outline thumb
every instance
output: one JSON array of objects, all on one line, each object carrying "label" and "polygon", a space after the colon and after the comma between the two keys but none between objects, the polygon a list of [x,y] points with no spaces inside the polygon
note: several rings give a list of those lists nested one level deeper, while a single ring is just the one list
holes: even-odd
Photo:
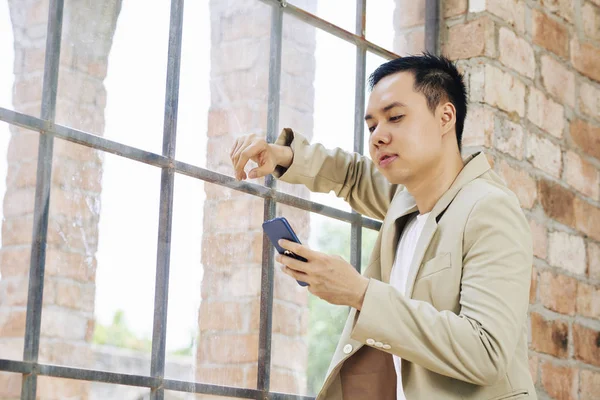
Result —
[{"label": "thumb", "polygon": [[255,168],[249,171],[248,177],[251,179],[258,178],[265,176],[273,172],[274,168],[271,164],[271,163],[267,163],[263,165]]}]

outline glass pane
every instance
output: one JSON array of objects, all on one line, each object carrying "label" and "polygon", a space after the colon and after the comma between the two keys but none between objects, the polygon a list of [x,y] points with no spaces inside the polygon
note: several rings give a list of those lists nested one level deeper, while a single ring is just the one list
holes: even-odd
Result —
[{"label": "glass pane", "polygon": [[[300,286],[290,277],[281,272],[280,265],[275,263],[275,282],[273,320],[271,386],[273,391],[305,395],[315,395],[319,390],[324,380],[331,359],[347,317],[348,307],[332,305],[314,296],[305,288]],[[334,255],[339,255],[350,261],[350,225],[346,223],[283,205],[278,205],[277,215],[286,218],[302,242],[308,244],[311,249]]]},{"label": "glass pane", "polygon": [[95,382],[90,382],[70,379],[39,376],[38,381],[37,392],[40,399],[80,399],[99,400],[112,399],[133,400],[150,399],[150,388]]},{"label": "glass pane", "polygon": [[[256,367],[258,360],[258,314],[261,289],[263,199],[252,196],[213,184],[204,183],[204,191],[201,183],[186,177],[177,177],[173,226],[172,275],[170,285],[174,303],[169,305],[170,318],[168,328],[168,364],[179,362],[177,369],[167,366],[167,375],[179,380],[187,379],[198,382],[247,388],[256,388]],[[176,306],[191,302],[181,310],[175,311]],[[184,358],[175,357],[176,353],[184,354]],[[175,341],[179,336],[180,344]]]},{"label": "glass pane", "polygon": [[3,172],[0,187],[2,202],[2,245],[0,249],[0,352],[2,358],[22,360],[29,276],[33,221],[39,133],[12,126],[10,128],[2,122],[0,129],[6,133],[2,137],[3,153]]},{"label": "glass pane", "polygon": [[170,5],[168,1],[148,2],[141,0],[124,1],[102,1],[68,2],[65,8],[65,20],[63,24],[63,42],[61,54],[56,122],[156,153],[161,153],[168,43]]},{"label": "glass pane", "polygon": [[22,374],[5,372],[0,372],[0,399],[16,399],[20,398],[22,381]]},{"label": "glass pane", "polygon": [[136,374],[149,374],[155,279],[160,185],[160,169],[57,139],[55,143],[48,231],[48,239],[40,360],[48,363]]},{"label": "glass pane", "polygon": [[0,54],[2,54],[2,61],[0,65],[0,106],[36,116],[40,116],[40,111],[45,54],[48,11],[48,2],[39,2],[17,1],[15,2],[1,2],[0,7]]},{"label": "glass pane", "polygon": [[355,34],[356,6],[356,0],[288,0],[289,3],[321,18],[350,32]]},{"label": "glass pane", "polygon": [[[233,169],[229,156],[232,145],[239,136],[253,133],[266,135],[268,90],[270,30],[271,6],[258,1],[237,1],[226,2],[195,1],[186,3],[184,17],[183,41],[178,122],[177,159],[234,177]],[[254,183],[263,183],[262,178]]]},{"label": "glass pane", "polygon": [[425,5],[425,0],[380,0],[378,1],[367,1],[367,15],[366,38],[370,41],[380,46],[390,50],[401,56],[411,54],[421,53],[424,49]]},{"label": "glass pane", "polygon": [[[354,91],[356,50],[354,46],[327,33],[316,29],[292,17],[284,15],[284,25],[292,30],[283,37],[282,86],[280,128],[291,127],[308,138],[311,143],[320,143],[330,149],[338,147],[350,152],[354,150],[354,107],[355,95]],[[303,188],[295,188],[282,182],[277,185],[281,191],[310,199],[317,202],[348,211],[350,207],[343,200],[338,198],[332,193],[312,193],[309,198]],[[298,43],[300,39],[315,38],[312,42],[312,50]],[[347,68],[339,68],[340,65],[351,66]],[[336,49],[335,53],[330,52],[332,48]]]},{"label": "glass pane", "polygon": [[361,273],[364,273],[369,264],[376,240],[379,232],[366,228],[362,228],[362,233],[361,256]]}]

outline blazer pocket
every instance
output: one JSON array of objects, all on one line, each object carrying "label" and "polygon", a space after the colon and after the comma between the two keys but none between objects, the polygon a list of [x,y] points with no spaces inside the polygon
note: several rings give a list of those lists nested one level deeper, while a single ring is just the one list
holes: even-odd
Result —
[{"label": "blazer pocket", "polygon": [[423,264],[420,270],[417,280],[428,277],[432,275],[452,267],[451,260],[451,253],[442,253],[429,260]]},{"label": "blazer pocket", "polygon": [[499,396],[495,397],[489,400],[512,400],[525,399],[530,397],[529,394],[528,390],[522,389],[520,390],[515,390],[509,393]]}]

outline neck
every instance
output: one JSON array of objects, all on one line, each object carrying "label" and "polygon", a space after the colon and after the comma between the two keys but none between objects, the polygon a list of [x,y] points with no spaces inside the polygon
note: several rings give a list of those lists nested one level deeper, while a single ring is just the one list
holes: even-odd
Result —
[{"label": "neck", "polygon": [[442,160],[430,169],[425,175],[421,175],[413,182],[407,182],[405,186],[409,193],[414,197],[420,214],[424,214],[430,212],[441,197],[450,187],[464,166],[461,156],[456,152],[446,160]]}]

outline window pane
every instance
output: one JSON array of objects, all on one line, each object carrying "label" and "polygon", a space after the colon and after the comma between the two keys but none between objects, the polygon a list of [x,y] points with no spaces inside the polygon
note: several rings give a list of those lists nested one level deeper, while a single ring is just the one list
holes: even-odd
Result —
[{"label": "window pane", "polygon": [[[177,196],[186,196],[186,190],[193,190],[192,199],[176,198],[172,257],[173,273],[172,292],[183,292],[173,301],[196,303],[200,300],[199,310],[193,314],[189,306],[179,322],[170,319],[168,336],[190,335],[198,339],[187,352],[187,362],[197,382],[256,389],[256,367],[258,360],[258,314],[261,289],[263,200],[249,195],[212,184],[204,183],[204,191],[198,196],[198,183],[183,177],[177,181]],[[197,242],[193,255],[183,246],[191,239],[186,235],[191,235]],[[167,374],[177,379],[189,378],[190,373],[182,375],[168,369]],[[189,222],[190,216],[197,215],[199,209],[203,219]],[[201,264],[192,263],[197,259],[200,244]],[[185,229],[194,223],[197,230]],[[169,340],[170,348],[179,347]],[[194,281],[182,283],[185,278]],[[167,360],[171,361],[175,358],[168,355]],[[203,203],[198,198],[204,197]]]},{"label": "window pane", "polygon": [[2,163],[3,175],[4,179],[0,182],[0,193],[2,200],[2,246],[0,250],[0,352],[2,358],[22,360],[28,290],[32,236],[39,133],[1,123],[0,129],[5,134],[2,138],[3,154],[8,154]]},{"label": "window pane", "polygon": [[[266,135],[268,90],[271,6],[259,1],[243,1],[238,0],[229,2],[203,1],[187,2],[185,7],[178,124],[177,159],[233,177],[234,172],[229,155],[234,142],[238,137],[252,133]],[[262,178],[254,182],[262,183]]]},{"label": "window pane", "polygon": [[[352,152],[354,148],[354,107],[355,95],[354,90],[356,50],[354,46],[327,33],[309,26],[293,17],[284,15],[285,34],[283,40],[282,84],[280,128],[290,127],[307,137],[311,143],[320,143],[330,150],[339,147],[346,151]],[[334,207],[349,211],[350,207],[343,200],[338,198],[332,193],[311,193],[309,198],[303,189],[295,188],[282,182],[278,184],[279,190]],[[300,40],[310,43],[311,48],[307,48],[307,44],[299,43]]]},{"label": "window pane", "polygon": [[149,374],[154,296],[160,186],[160,169],[141,163],[56,139],[54,149],[53,169],[48,231],[48,241],[40,349],[40,361],[49,363],[136,374]]},{"label": "window pane", "polygon": [[425,3],[425,0],[379,0],[377,1],[367,1],[367,15],[366,38],[370,41],[380,46],[390,50],[401,56],[418,53],[424,50]]},{"label": "window pane", "polygon": [[355,33],[356,5],[356,0],[288,0],[289,3],[319,17],[352,33]]},{"label": "window pane", "polygon": [[[280,265],[276,262],[275,268],[271,384],[272,390],[287,393],[307,395],[315,395],[321,386],[346,319],[349,307],[332,305],[310,294],[306,288],[299,285],[290,277],[281,272]],[[346,223],[283,205],[278,205],[278,215],[287,219],[301,241],[313,249],[332,255],[339,255],[350,261],[350,225]]]},{"label": "window pane", "polygon": [[61,51],[56,122],[156,153],[161,153],[168,43],[170,6],[168,1],[148,2],[142,0],[124,1],[111,0],[98,2],[68,2],[65,6],[65,20],[63,24],[63,43]]},{"label": "window pane", "polygon": [[40,115],[43,76],[45,55],[48,8],[48,2],[33,2],[18,1],[0,3],[0,54],[2,54],[2,61],[0,65],[0,107],[16,110],[36,116]]},{"label": "window pane", "polygon": [[43,399],[80,399],[99,400],[112,399],[135,400],[150,399],[150,388],[95,382],[90,382],[78,380],[43,376],[38,376],[37,392],[39,397]]},{"label": "window pane", "polygon": [[20,398],[22,381],[22,374],[5,372],[0,372],[0,398],[5,399],[15,399]]}]

